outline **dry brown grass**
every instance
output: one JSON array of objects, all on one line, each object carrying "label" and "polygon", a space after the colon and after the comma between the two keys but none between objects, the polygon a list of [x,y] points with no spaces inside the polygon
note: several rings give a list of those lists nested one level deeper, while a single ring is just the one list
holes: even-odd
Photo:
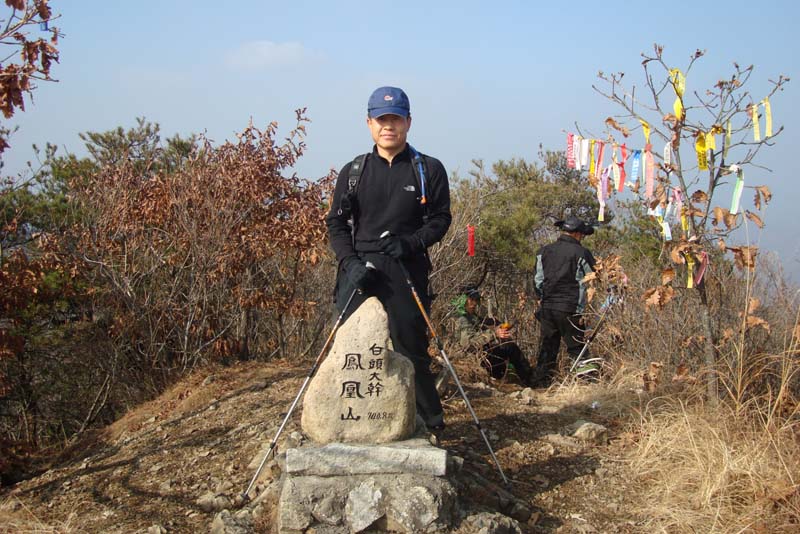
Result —
[{"label": "dry brown grass", "polygon": [[777,355],[748,355],[740,342],[728,356],[729,366],[720,373],[721,383],[725,385],[722,402],[715,405],[698,401],[699,397],[683,398],[673,395],[653,398],[642,411],[638,431],[641,437],[631,455],[631,463],[648,489],[641,497],[642,514],[653,532],[715,532],[723,533],[752,532],[775,533],[800,531],[800,426],[796,393],[797,377],[800,372],[797,339],[790,337],[786,349]]},{"label": "dry brown grass", "polygon": [[[644,491],[630,491],[630,503],[644,519],[646,532],[761,533],[800,532],[800,348],[798,294],[770,272],[748,275],[719,271],[711,281],[712,311],[721,337],[716,346],[718,367],[712,371],[705,367],[699,345],[691,339],[700,335],[696,297],[684,292],[662,310],[648,309],[635,297],[649,281],[637,272],[624,307],[618,309],[610,327],[597,338],[592,352],[605,358],[606,372],[599,400],[601,409],[631,422],[627,435],[632,437],[627,458],[636,478],[630,482]],[[706,402],[704,381],[712,372],[719,378],[720,394],[719,402]],[[651,362],[657,363],[658,378],[649,391],[642,377],[652,369]],[[576,395],[569,384],[558,391],[562,395]],[[762,303],[753,307],[753,298]],[[680,380],[681,368],[687,373]]]},{"label": "dry brown grass", "polygon": [[12,497],[0,503],[0,534],[83,534],[87,531],[80,528],[80,522],[77,513],[72,513],[65,521],[57,521],[49,523],[41,519],[29,508],[20,501]]},{"label": "dry brown grass", "polygon": [[788,423],[772,429],[756,418],[738,417],[728,404],[713,409],[706,405],[688,405],[680,401],[670,400],[659,404],[658,409],[643,411],[640,430],[641,438],[632,455],[632,465],[649,488],[642,497],[642,515],[649,518],[649,526],[653,532],[794,532],[800,529],[800,499],[798,475],[800,471],[800,445],[797,441],[795,425]]}]

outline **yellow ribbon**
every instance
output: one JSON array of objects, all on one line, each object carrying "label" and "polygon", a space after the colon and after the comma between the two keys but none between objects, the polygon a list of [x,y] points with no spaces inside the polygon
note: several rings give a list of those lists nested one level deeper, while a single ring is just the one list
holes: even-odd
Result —
[{"label": "yellow ribbon", "polygon": [[641,123],[646,143],[646,144],[650,144],[650,125],[645,121],[641,119],[639,119],[640,123]]},{"label": "yellow ribbon", "polygon": [[706,150],[716,150],[716,146],[714,134],[714,130],[712,129],[711,131],[705,134],[705,142]]},{"label": "yellow ribbon", "polygon": [[699,170],[708,170],[706,147],[706,134],[699,132],[696,138],[695,146],[697,158],[698,166]]},{"label": "yellow ribbon", "polygon": [[676,93],[676,98],[673,107],[674,113],[678,120],[681,120],[683,116],[684,110],[682,102],[682,98],[685,91],[685,77],[679,69],[675,68],[675,69],[670,70],[670,78]]},{"label": "yellow ribbon", "polygon": [[589,176],[591,179],[595,174],[595,151],[594,149],[595,145],[595,141],[593,138],[590,142],[590,151],[589,160],[590,158]]},{"label": "yellow ribbon", "polygon": [[772,120],[771,107],[768,96],[761,100],[765,110],[765,119],[766,123],[765,128],[765,137],[770,137],[773,135],[772,126]]},{"label": "yellow ribbon", "polygon": [[689,227],[689,223],[687,214],[688,210],[684,205],[681,210],[681,225],[684,239],[688,234]]},{"label": "yellow ribbon", "polygon": [[758,142],[761,140],[759,120],[758,117],[758,104],[751,104],[750,108],[751,116],[752,116],[753,130],[754,141]]},{"label": "yellow ribbon", "polygon": [[691,253],[686,253],[687,269],[687,288],[694,288],[694,267],[695,261]]}]

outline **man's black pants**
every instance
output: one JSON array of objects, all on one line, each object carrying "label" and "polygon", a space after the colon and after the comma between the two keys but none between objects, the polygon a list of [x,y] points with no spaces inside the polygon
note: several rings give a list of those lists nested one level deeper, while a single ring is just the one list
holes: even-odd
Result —
[{"label": "man's black pants", "polygon": [[[391,339],[395,351],[405,356],[412,362],[415,372],[415,389],[417,410],[428,428],[441,427],[444,423],[442,405],[435,387],[435,379],[430,369],[431,359],[427,352],[428,343],[427,326],[407,283],[398,261],[386,255],[375,253],[364,253],[360,255],[363,260],[372,262],[377,270],[377,281],[363,293],[356,293],[346,315],[345,320],[351,314],[370,296],[376,296],[387,311]],[[429,261],[424,255],[402,261],[427,312],[430,308],[430,300],[428,296],[428,283]],[[337,288],[335,300],[339,313],[354,289],[350,284],[341,267],[337,277]]]},{"label": "man's black pants", "polygon": [[[584,332],[580,327],[581,315],[569,312],[544,308],[540,312],[541,339],[540,348],[537,364],[534,372],[536,381],[541,385],[549,385],[555,373],[561,338],[565,342],[567,350],[573,361],[577,358],[584,346]],[[583,356],[588,358],[588,352]]]},{"label": "man's black pants", "polygon": [[497,345],[488,345],[483,348],[486,355],[482,363],[493,378],[502,378],[506,375],[507,366],[509,362],[513,365],[521,381],[527,383],[530,378],[531,370],[529,363],[517,344],[512,341],[508,341]]}]

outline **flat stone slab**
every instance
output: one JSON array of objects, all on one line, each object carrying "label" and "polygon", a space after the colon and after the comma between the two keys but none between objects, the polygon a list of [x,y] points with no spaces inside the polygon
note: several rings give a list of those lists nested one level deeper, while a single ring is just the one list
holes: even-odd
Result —
[{"label": "flat stone slab", "polygon": [[395,474],[408,473],[438,476],[445,476],[447,465],[447,451],[432,446],[425,439],[415,439],[383,445],[367,445],[332,443],[318,447],[305,447],[286,450],[286,472],[291,475],[300,476],[340,476],[378,474]]},{"label": "flat stone slab", "polygon": [[340,533],[343,527],[347,533],[376,532],[393,532],[411,534],[442,534],[452,532],[452,527],[457,515],[457,493],[447,478],[406,473],[402,474],[390,474],[343,476],[286,476],[278,503],[277,522],[277,534],[297,534],[313,532],[323,532]]}]

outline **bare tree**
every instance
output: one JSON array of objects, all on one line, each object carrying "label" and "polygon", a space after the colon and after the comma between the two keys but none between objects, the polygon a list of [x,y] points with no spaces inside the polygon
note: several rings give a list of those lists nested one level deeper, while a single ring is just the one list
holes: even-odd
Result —
[{"label": "bare tree", "polygon": [[[638,181],[631,186],[662,229],[663,249],[678,269],[685,269],[686,277],[677,278],[674,268],[665,269],[662,275],[662,284],[645,292],[646,303],[661,307],[674,297],[673,280],[686,280],[686,287],[697,291],[704,336],[705,363],[709,370],[708,393],[711,399],[718,398],[715,343],[719,336],[709,309],[709,298],[703,272],[711,255],[731,251],[737,267],[751,271],[755,268],[757,246],[727,246],[726,241],[745,220],[742,214],[759,227],[763,227],[762,218],[756,212],[772,198],[769,188],[762,185],[744,185],[744,170],[758,168],[757,157],[762,149],[773,144],[783,127],[773,129],[770,99],[783,89],[789,78],[782,75],[771,81],[766,94],[754,95],[746,88],[755,68],[734,63],[732,74],[706,90],[687,90],[692,73],[705,51],[694,51],[683,70],[669,65],[664,58],[662,46],[655,44],[653,54],[642,54],[645,79],[645,91],[622,87],[623,73],[598,75],[603,84],[592,86],[596,91],[623,109],[623,113],[606,121],[609,142],[616,143],[615,135],[628,136],[631,129],[641,127],[647,141],[643,155],[643,167],[650,159],[652,181],[642,190]],[[731,180],[735,182],[730,208],[719,206],[721,189]],[[754,190],[754,212],[740,208],[741,193],[744,187]],[[664,142],[663,152],[652,149],[657,139]],[[672,224],[678,228],[676,238],[670,237]]]}]

